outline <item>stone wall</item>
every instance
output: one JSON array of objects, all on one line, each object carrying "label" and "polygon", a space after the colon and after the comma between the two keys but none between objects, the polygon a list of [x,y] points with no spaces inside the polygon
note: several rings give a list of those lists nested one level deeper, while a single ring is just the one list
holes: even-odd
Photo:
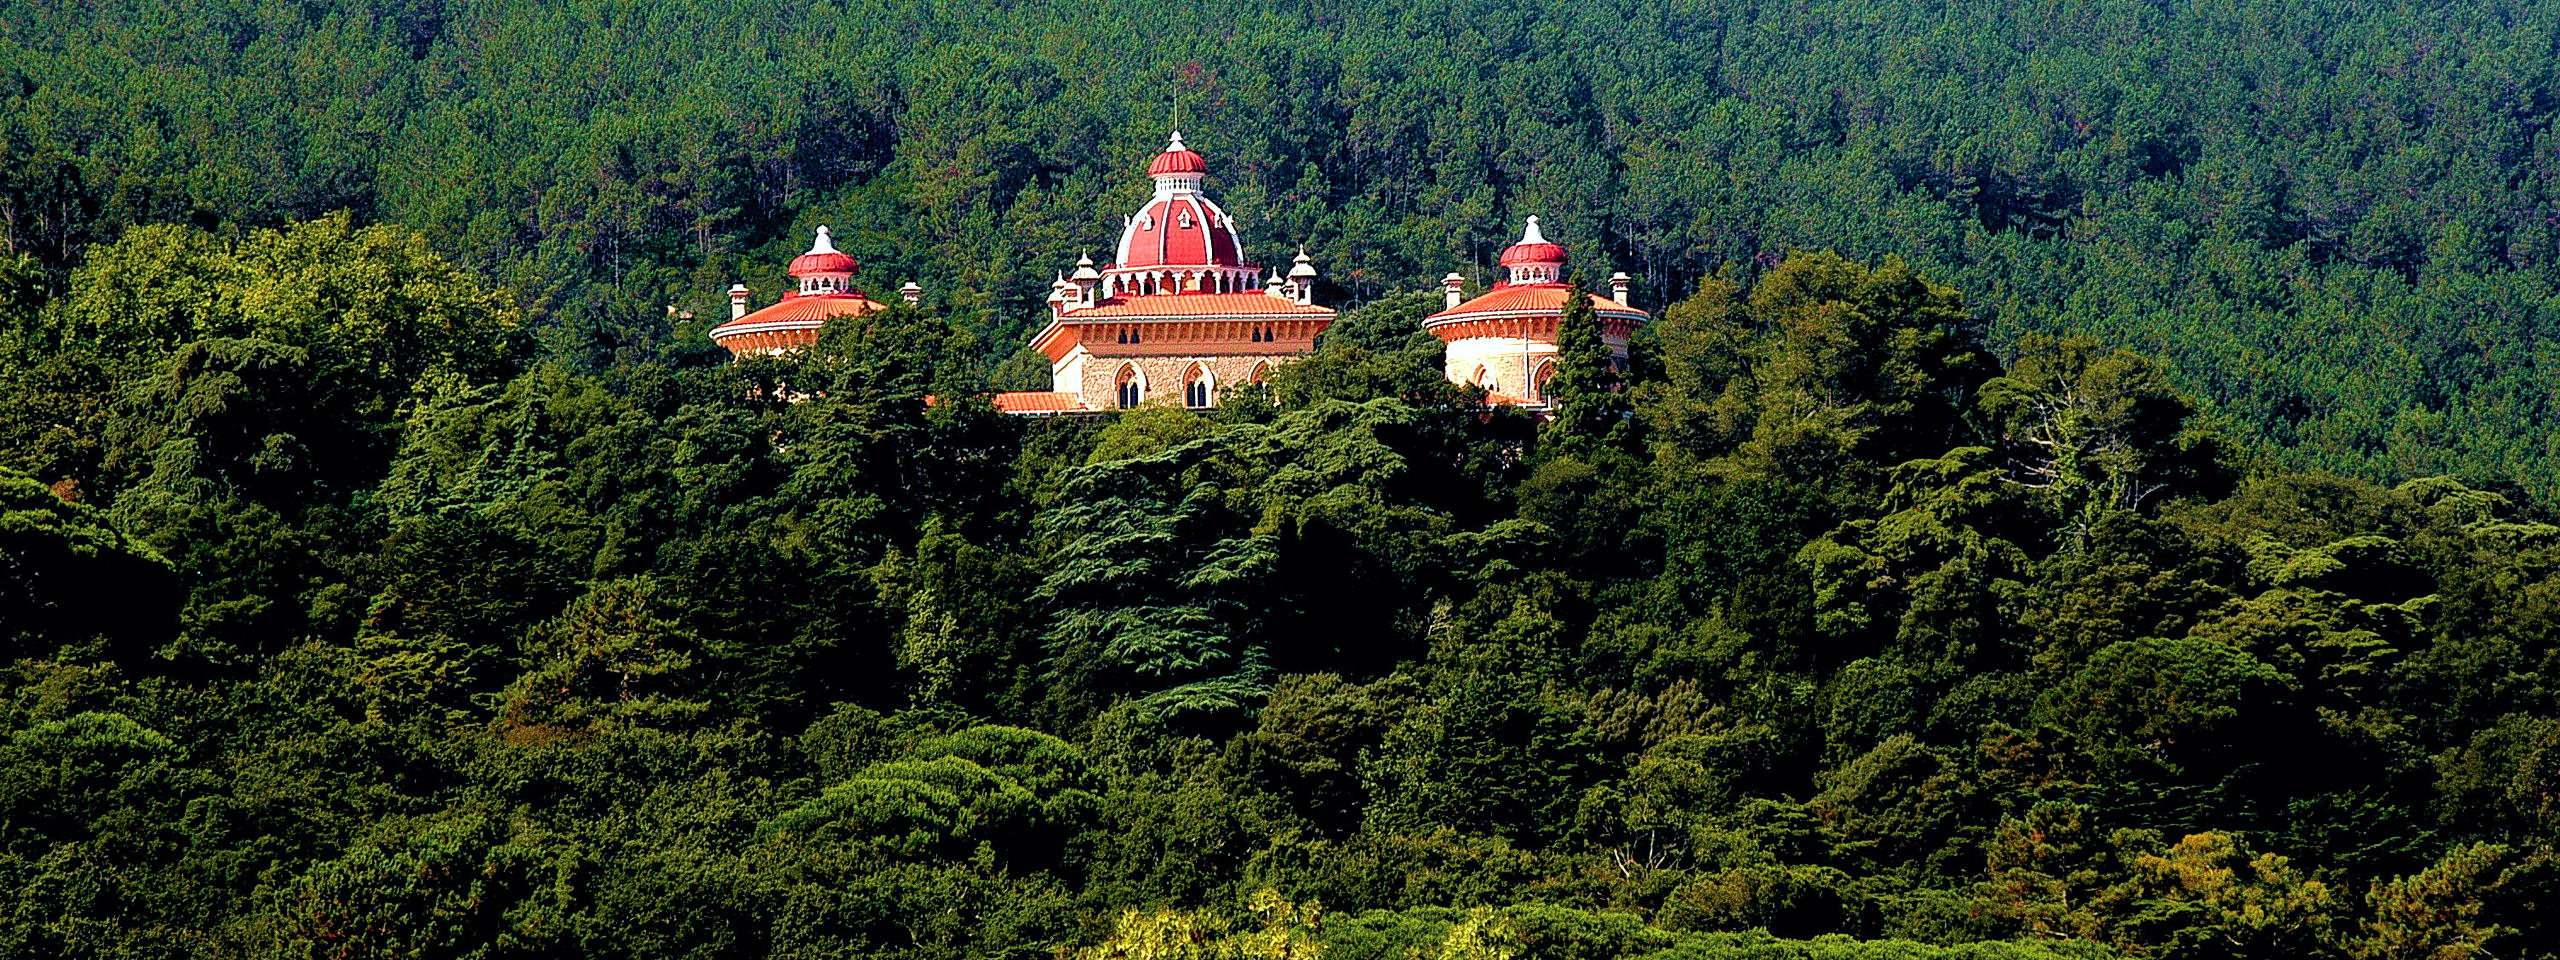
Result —
[{"label": "stone wall", "polygon": [[1118,382],[1123,369],[1133,367],[1143,376],[1142,403],[1183,404],[1186,373],[1196,364],[1206,364],[1212,384],[1212,405],[1222,399],[1228,387],[1251,382],[1255,366],[1267,363],[1276,366],[1293,358],[1283,356],[1239,355],[1214,356],[1149,356],[1122,358],[1092,357],[1083,362],[1081,392],[1087,405],[1099,409],[1117,408]]}]

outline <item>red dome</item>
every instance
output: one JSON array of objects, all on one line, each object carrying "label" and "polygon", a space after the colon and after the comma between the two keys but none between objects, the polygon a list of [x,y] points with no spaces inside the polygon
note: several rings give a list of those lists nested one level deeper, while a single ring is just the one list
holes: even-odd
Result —
[{"label": "red dome", "polygon": [[1203,175],[1207,169],[1205,159],[1199,154],[1184,147],[1179,133],[1175,131],[1170,138],[1167,147],[1154,158],[1147,171],[1150,177],[1174,175]]},{"label": "red dome", "polygon": [[841,252],[806,253],[791,260],[788,272],[794,277],[822,274],[849,274],[855,272],[857,265],[853,258]]},{"label": "red dome", "polygon": [[1505,250],[1498,260],[1502,266],[1536,265],[1561,265],[1569,259],[1565,247],[1546,240],[1543,236],[1536,217],[1531,215],[1528,219],[1521,240]]},{"label": "red dome", "polygon": [[811,276],[836,274],[849,275],[857,271],[858,265],[854,258],[837,250],[832,244],[829,227],[818,227],[812,249],[791,261],[787,272],[795,278]]},{"label": "red dome", "polygon": [[1195,192],[1179,191],[1170,194],[1160,193],[1130,219],[1116,253],[1116,269],[1167,267],[1245,267],[1231,218],[1213,202]]},{"label": "red dome", "polygon": [[1522,243],[1506,248],[1498,263],[1505,266],[1528,264],[1560,264],[1568,260],[1567,251],[1562,246],[1552,243]]}]

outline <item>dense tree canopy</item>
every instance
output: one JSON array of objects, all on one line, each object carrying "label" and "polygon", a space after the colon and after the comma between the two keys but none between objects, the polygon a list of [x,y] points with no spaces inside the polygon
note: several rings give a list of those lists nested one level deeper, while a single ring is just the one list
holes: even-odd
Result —
[{"label": "dense tree canopy", "polygon": [[[36,957],[1106,957],[2444,960],[2560,958],[2560,452],[2548,355],[2560,314],[2553,11],[2526,4],[1354,4],[1286,10],[1127,3],[38,3],[0,3],[0,955]],[[1100,243],[1145,188],[1133,174],[1178,116],[1266,263],[1306,238],[1346,311],[1312,354],[1210,409],[1013,420],[980,394],[1046,372],[1017,353],[1049,271]],[[1528,212],[1575,249],[1582,276],[1628,270],[1655,319],[1613,365],[1587,310],[1572,316],[1556,417],[1497,407],[1442,378],[1426,283],[1454,267],[1477,279]],[[732,363],[702,333],[732,279],[765,290],[821,222],[881,286],[914,276],[927,301],[832,324],[809,351]]]},{"label": "dense tree canopy", "polygon": [[2399,958],[2554,956],[2553,770],[2560,769],[2560,528],[2530,492],[2434,476],[2392,486],[2291,468],[2217,429],[2156,359],[2084,338],[2024,338],[2013,362],[1994,360],[1963,294],[1904,263],[1807,254],[1701,283],[1614,369],[1584,312],[1566,414],[1542,421],[1445,382],[1418,296],[1355,309],[1312,355],[1206,413],[1152,407],[1093,419],[1008,420],[984,403],[983,313],[902,307],[833,324],[808,352],[736,363],[676,341],[596,367],[528,345],[505,298],[401,229],[332,217],[226,241],[189,227],[139,227],[9,319],[12,446],[1,481],[0,950],[24,956],[805,956]]}]

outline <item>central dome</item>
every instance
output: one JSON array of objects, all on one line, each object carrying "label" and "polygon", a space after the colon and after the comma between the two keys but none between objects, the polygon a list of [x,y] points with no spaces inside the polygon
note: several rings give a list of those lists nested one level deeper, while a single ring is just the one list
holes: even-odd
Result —
[{"label": "central dome", "polygon": [[1233,218],[1201,192],[1201,181],[1207,166],[1201,155],[1185,147],[1177,131],[1150,165],[1148,174],[1155,182],[1155,191],[1146,204],[1127,220],[1116,253],[1113,271],[1203,269],[1243,270],[1252,267],[1243,260]]}]

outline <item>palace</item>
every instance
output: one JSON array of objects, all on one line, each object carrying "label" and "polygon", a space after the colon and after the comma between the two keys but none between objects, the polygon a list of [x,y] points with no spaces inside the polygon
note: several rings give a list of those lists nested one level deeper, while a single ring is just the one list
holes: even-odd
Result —
[{"label": "palace", "polygon": [[1285,277],[1244,261],[1235,218],[1201,191],[1208,164],[1175,133],[1147,170],[1155,191],[1142,208],[1125,220],[1113,263],[1099,266],[1081,257],[1073,274],[1057,278],[1047,299],[1052,316],[1031,343],[1051,361],[1052,390],[996,394],[992,400],[1001,411],[1026,414],[1083,412],[1161,402],[1196,408],[1214,406],[1226,385],[1260,382],[1270,366],[1306,354],[1335,312],[1313,303],[1318,273],[1303,248]]},{"label": "palace", "polygon": [[[1232,385],[1259,383],[1273,366],[1308,354],[1336,312],[1315,302],[1318,272],[1303,247],[1285,274],[1245,261],[1235,218],[1203,193],[1207,162],[1175,133],[1147,169],[1154,193],[1125,222],[1111,263],[1096,265],[1088,255],[1054,281],[1047,298],[1050,318],[1030,344],[1050,360],[1051,389],[994,394],[997,409],[1019,415],[1084,414],[1156,403],[1207,409]],[[1544,238],[1536,217],[1529,217],[1521,239],[1499,258],[1508,275],[1480,297],[1465,299],[1461,273],[1444,277],[1447,308],[1424,319],[1424,328],[1448,344],[1443,370],[1451,381],[1483,388],[1491,402],[1542,409],[1557,353],[1556,337],[1570,285],[1562,279],[1569,252]],[[859,264],[833,247],[826,227],[819,227],[813,247],[789,265],[798,288],[773,305],[749,312],[746,286],[731,287],[731,319],[709,332],[713,340],[740,357],[796,350],[813,344],[827,319],[886,309],[851,286]],[[1589,295],[1613,355],[1623,362],[1629,337],[1648,315],[1627,305],[1628,276],[1613,275],[1611,296]],[[899,291],[908,303],[918,302],[922,288],[910,281]]]}]

